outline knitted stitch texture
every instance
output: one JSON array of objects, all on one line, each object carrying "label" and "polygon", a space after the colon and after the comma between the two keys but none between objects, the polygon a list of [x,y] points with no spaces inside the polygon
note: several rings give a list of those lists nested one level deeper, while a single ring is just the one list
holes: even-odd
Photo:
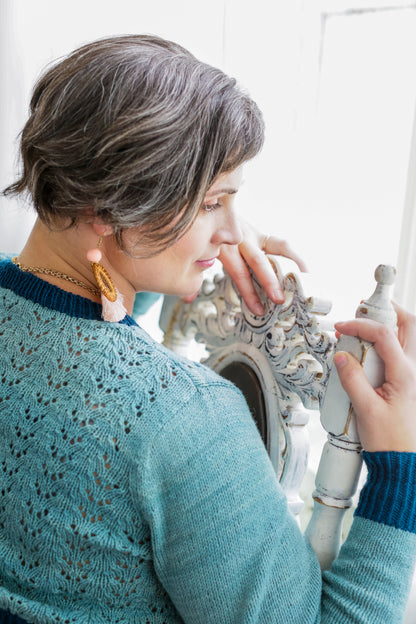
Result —
[{"label": "knitted stitch texture", "polygon": [[[404,467],[386,496],[371,502],[371,511],[355,518],[350,534],[331,570],[322,579],[317,559],[287,508],[284,495],[241,393],[232,385],[204,367],[174,355],[156,343],[137,326],[98,321],[84,299],[85,319],[74,315],[74,297],[30,275],[30,289],[9,285],[17,276],[15,266],[0,262],[0,489],[0,606],[33,623],[164,624],[332,623],[400,623],[416,555],[415,514],[408,506],[398,529],[388,524],[389,497],[416,496],[415,471]],[[396,462],[381,456],[384,484],[390,483]],[[39,304],[50,296],[56,302],[54,310]],[[44,295],[36,294],[36,282]]]}]

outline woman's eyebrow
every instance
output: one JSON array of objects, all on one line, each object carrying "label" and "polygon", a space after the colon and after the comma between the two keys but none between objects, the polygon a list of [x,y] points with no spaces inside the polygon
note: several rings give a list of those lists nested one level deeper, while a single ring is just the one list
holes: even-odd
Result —
[{"label": "woman's eyebrow", "polygon": [[215,197],[216,195],[225,194],[231,194],[229,195],[235,194],[238,192],[238,188],[231,187],[225,187],[227,188],[222,188],[210,191],[208,191],[206,197]]}]

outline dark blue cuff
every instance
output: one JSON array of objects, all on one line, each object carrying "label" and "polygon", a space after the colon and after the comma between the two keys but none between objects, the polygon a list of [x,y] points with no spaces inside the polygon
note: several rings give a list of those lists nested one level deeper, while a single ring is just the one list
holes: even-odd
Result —
[{"label": "dark blue cuff", "polygon": [[0,624],[27,624],[27,621],[22,619],[18,616],[11,613],[2,609],[0,609]]},{"label": "dark blue cuff", "polygon": [[356,510],[355,515],[410,532],[416,533],[416,453],[384,452],[377,452],[371,453],[363,452],[363,458],[366,464],[368,471],[367,481],[361,493],[359,503]]}]

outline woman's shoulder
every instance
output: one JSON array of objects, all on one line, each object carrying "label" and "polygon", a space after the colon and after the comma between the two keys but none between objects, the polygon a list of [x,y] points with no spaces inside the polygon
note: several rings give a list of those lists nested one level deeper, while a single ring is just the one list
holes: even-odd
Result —
[{"label": "woman's shoulder", "polygon": [[186,403],[192,394],[200,395],[202,401],[213,392],[224,391],[227,398],[239,392],[234,385],[204,365],[190,360],[175,353],[156,341],[141,326],[130,326],[114,323],[88,321],[80,319],[75,323],[69,324],[65,332],[60,334],[62,347],[70,359],[74,359],[74,354],[80,354],[77,370],[79,379],[91,379],[98,386],[113,389],[120,399],[128,400],[138,396],[142,402],[147,395],[146,406],[163,409],[163,405],[169,405],[169,412],[180,410],[180,406]]},{"label": "woman's shoulder", "polygon": [[207,385],[234,387],[232,384],[203,364],[194,361],[175,353],[151,337],[148,333],[139,327],[127,328],[121,327],[116,330],[119,334],[127,353],[121,359],[126,363],[125,357],[129,354],[127,365],[131,368],[133,366],[145,367],[163,374],[168,370],[173,378],[185,385],[190,385],[201,388]]},{"label": "woman's shoulder", "polygon": [[[7,322],[2,324],[2,352],[0,359],[6,363],[12,361],[16,363],[16,370],[22,368],[39,380],[37,391],[49,399],[55,387],[59,388],[56,399],[65,410],[73,403],[79,404],[104,406],[109,415],[117,412],[130,420],[138,414],[147,416],[142,420],[160,422],[185,408],[190,397],[195,397],[203,406],[215,392],[224,397],[224,404],[236,399],[237,388],[205,366],[177,355],[154,340],[140,327],[75,317],[42,306],[7,290],[0,303],[4,307],[2,314]],[[18,333],[19,341],[13,339]]]},{"label": "woman's shoulder", "polygon": [[[73,371],[98,370],[114,371],[118,375],[125,375],[130,379],[135,378],[145,382],[156,375],[162,377],[171,371],[170,375],[181,378],[195,384],[221,383],[221,379],[204,366],[177,355],[157,342],[139,325],[107,322],[97,318],[83,318],[71,313],[67,305],[64,311],[43,305],[28,292],[21,293],[0,281],[3,295],[0,301],[0,314],[6,320],[3,324],[3,337],[7,338],[6,333],[20,336],[20,348],[36,350],[45,367],[58,359],[63,362],[76,359],[78,365]],[[16,273],[15,268],[6,257],[4,265],[0,257],[0,269],[8,270],[10,274]],[[63,292],[59,289],[53,288],[46,282],[36,279],[35,284],[43,286],[50,296],[52,291]],[[18,347],[13,340],[8,341],[4,340],[5,346],[13,350]],[[73,296],[71,300],[78,300],[83,298]],[[135,375],[140,369],[141,375]]]},{"label": "woman's shoulder", "polygon": [[116,403],[119,407],[119,417],[123,416],[123,421],[130,430],[128,448],[134,453],[145,444],[145,439],[149,442],[167,427],[188,427],[202,417],[206,428],[216,431],[219,420],[224,425],[229,418],[251,420],[243,395],[233,384],[202,364],[194,362],[174,353],[154,340],[140,327],[133,328],[109,325],[102,329],[108,339],[93,347],[93,351],[100,351],[100,345],[107,344],[106,354],[97,354],[101,361],[100,366],[89,369],[87,361],[81,378],[91,376],[96,388],[103,387],[99,391],[104,403]]},{"label": "woman's shoulder", "polygon": [[109,361],[113,361],[117,358],[120,364],[117,369],[110,366],[108,370],[116,371],[121,392],[124,387],[131,397],[139,397],[142,405],[146,404],[146,412],[150,417],[157,412],[159,425],[172,417],[188,413],[190,404],[205,413],[215,396],[215,403],[225,410],[237,402],[241,406],[244,402],[241,392],[230,382],[203,364],[188,359],[173,352],[156,341],[139,327],[127,328],[120,327],[116,329],[110,327],[107,331],[116,333],[120,340],[107,342],[112,344],[113,355],[108,354]]}]

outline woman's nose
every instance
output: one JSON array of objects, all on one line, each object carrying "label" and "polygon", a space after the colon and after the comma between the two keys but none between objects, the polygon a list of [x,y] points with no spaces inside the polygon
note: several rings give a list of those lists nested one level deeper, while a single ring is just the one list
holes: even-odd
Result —
[{"label": "woman's nose", "polygon": [[233,209],[229,209],[222,218],[221,222],[215,232],[213,243],[220,245],[223,244],[236,245],[242,242],[243,236],[236,213]]}]

